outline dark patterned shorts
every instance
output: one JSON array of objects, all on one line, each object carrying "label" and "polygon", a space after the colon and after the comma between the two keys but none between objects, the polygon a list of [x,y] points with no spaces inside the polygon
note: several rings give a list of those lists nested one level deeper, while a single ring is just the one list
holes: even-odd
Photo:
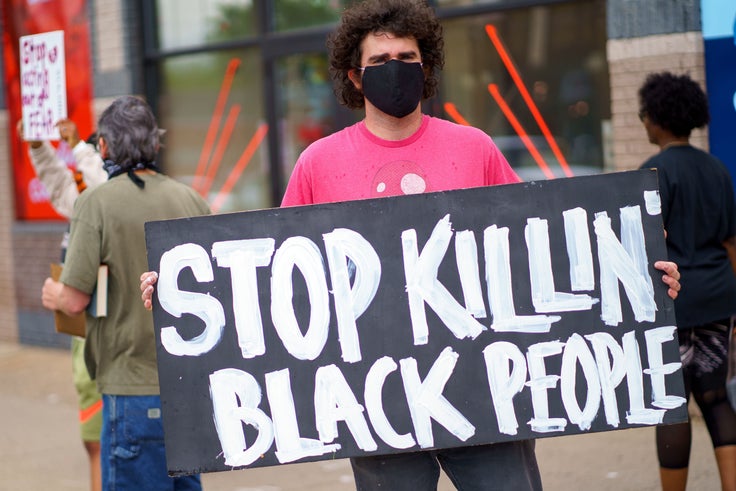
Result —
[{"label": "dark patterned shorts", "polygon": [[679,329],[678,334],[679,344],[686,391],[689,397],[691,390],[700,393],[723,389],[725,385],[727,370],[727,360],[729,328],[729,318],[724,320],[710,323],[699,326]]}]

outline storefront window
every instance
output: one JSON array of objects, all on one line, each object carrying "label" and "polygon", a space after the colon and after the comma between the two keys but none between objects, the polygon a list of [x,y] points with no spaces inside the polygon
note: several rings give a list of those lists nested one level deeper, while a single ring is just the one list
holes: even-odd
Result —
[{"label": "storefront window", "polygon": [[224,212],[263,208],[271,205],[270,188],[270,176],[265,139],[268,129],[264,122],[262,102],[262,77],[259,52],[255,49],[246,51],[221,52],[168,58],[161,65],[161,83],[158,108],[160,124],[166,131],[162,165],[167,173],[173,177],[194,187],[207,199],[214,211]]},{"label": "storefront window", "polygon": [[446,62],[441,85],[444,117],[457,120],[461,118],[469,124],[489,133],[524,180],[598,173],[607,167],[604,157],[607,144],[605,136],[610,118],[610,95],[606,56],[605,1],[597,0],[510,10],[451,20],[444,23]]},{"label": "storefront window", "polygon": [[276,0],[273,2],[274,28],[275,31],[284,31],[328,24],[333,23],[338,21],[341,12],[346,5],[355,2],[350,0]]},{"label": "storefront window", "polygon": [[157,0],[159,47],[165,50],[199,46],[217,42],[248,38],[255,35],[257,23],[252,0]]},{"label": "storefront window", "polygon": [[[162,124],[168,131],[164,164],[168,173],[200,189],[216,211],[234,211],[276,206],[300,154],[309,144],[362,118],[363,111],[349,111],[337,103],[328,69],[324,30],[304,31],[303,27],[327,26],[337,21],[341,10],[355,0],[221,0],[214,2],[158,0],[159,16],[165,19],[159,37],[163,48],[188,47],[206,50],[216,39],[243,39],[243,48],[164,57],[157,62],[162,79],[155,95]],[[490,134],[523,179],[530,180],[598,173],[613,167],[609,161],[610,95],[606,56],[605,0],[582,0],[519,8],[493,8],[491,12],[454,17],[443,20],[446,60],[438,97],[427,102],[424,109],[431,114],[477,127]],[[299,30],[291,52],[288,31],[278,36],[278,50],[255,29],[255,13],[266,14],[277,31]],[[195,7],[208,12],[199,14],[200,21],[186,20],[182,11]],[[433,5],[444,7],[484,3],[440,0]],[[232,62],[238,66],[231,80],[226,78]],[[497,7],[513,6],[514,1],[501,0]],[[227,85],[225,102],[218,103]]]},{"label": "storefront window", "polygon": [[333,91],[332,81],[329,75],[327,57],[323,52],[312,54],[302,54],[281,58],[277,63],[278,94],[279,106],[277,110],[280,128],[280,141],[282,142],[284,187],[301,152],[311,143],[338,130],[362,117],[362,112],[358,111],[352,113],[340,110]]}]

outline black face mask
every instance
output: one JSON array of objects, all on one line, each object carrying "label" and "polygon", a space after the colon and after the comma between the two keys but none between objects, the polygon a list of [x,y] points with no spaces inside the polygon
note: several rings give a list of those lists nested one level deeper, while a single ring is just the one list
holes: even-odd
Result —
[{"label": "black face mask", "polygon": [[415,110],[421,99],[425,78],[421,63],[416,62],[408,63],[397,60],[391,60],[381,65],[369,66],[364,69],[362,81],[363,92],[368,101],[383,112],[397,118],[402,118]]}]

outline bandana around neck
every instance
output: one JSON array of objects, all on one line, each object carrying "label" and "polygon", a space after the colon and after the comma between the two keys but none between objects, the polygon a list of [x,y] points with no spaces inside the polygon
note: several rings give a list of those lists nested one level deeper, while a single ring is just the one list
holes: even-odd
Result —
[{"label": "bandana around neck", "polygon": [[105,159],[103,165],[104,170],[108,173],[108,180],[124,173],[127,173],[132,182],[142,189],[145,187],[145,182],[135,174],[135,171],[145,169],[149,169],[159,173],[161,173],[155,162],[150,162],[144,163],[140,162],[126,169],[121,166],[117,163],[111,160]]}]

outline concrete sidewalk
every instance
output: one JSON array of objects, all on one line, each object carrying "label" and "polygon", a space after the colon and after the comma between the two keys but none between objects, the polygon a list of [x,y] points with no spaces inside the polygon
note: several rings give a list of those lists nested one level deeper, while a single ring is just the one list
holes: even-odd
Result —
[{"label": "concrete sidewalk", "polygon": [[[76,400],[71,378],[70,353],[64,350],[28,347],[0,342],[0,490],[9,491],[76,491],[88,489],[88,473],[86,457],[78,435]],[[655,491],[659,489],[653,428],[642,428],[577,436],[547,438],[538,440],[537,453],[545,489],[549,491],[587,490],[610,491],[634,490]],[[202,475],[206,491],[346,491],[355,489],[348,460],[338,460],[209,474]],[[689,488],[695,490],[719,490],[720,485],[712,449],[701,418],[695,417]],[[439,491],[449,491],[455,489],[443,475]]]}]

